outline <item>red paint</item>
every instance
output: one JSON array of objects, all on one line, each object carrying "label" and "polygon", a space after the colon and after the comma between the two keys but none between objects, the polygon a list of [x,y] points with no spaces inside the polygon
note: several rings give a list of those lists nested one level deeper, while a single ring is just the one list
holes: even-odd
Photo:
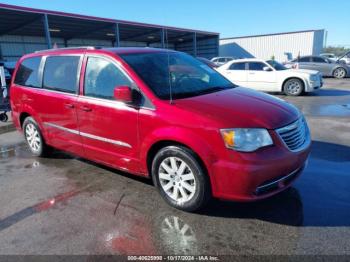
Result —
[{"label": "red paint", "polygon": [[131,103],[132,101],[132,91],[130,87],[126,86],[120,86],[122,87],[117,87],[114,91],[114,98],[118,101],[120,101],[126,103]]},{"label": "red paint", "polygon": [[[150,89],[126,63],[117,54],[144,52],[151,53],[161,51],[156,49],[130,49],[121,48],[104,50],[56,50],[28,55],[22,58],[19,63],[27,57],[52,54],[90,54],[106,56],[120,64],[122,68],[136,84],[144,95],[153,103],[154,109],[138,108],[124,104],[116,106],[114,101],[103,102],[86,98],[83,94],[86,57],[84,59],[80,76],[80,91],[76,97],[42,90],[11,85],[11,104],[13,111],[13,121],[20,131],[19,117],[23,113],[31,114],[43,130],[43,134],[48,144],[84,157],[137,175],[148,176],[147,156],[152,145],[161,141],[172,141],[183,144],[190,148],[200,157],[208,172],[214,197],[243,201],[255,200],[267,197],[285,189],[288,185],[269,194],[258,196],[253,194],[257,186],[264,182],[289,173],[303,166],[311,148],[295,153],[288,150],[274,130],[295,121],[299,116],[299,112],[292,106],[278,99],[253,91],[237,88],[195,97],[174,100],[171,105],[168,101],[157,98]],[[219,132],[220,128],[233,128],[236,127],[263,127],[268,129],[275,145],[249,153],[242,153],[226,148]],[[73,134],[60,130],[53,131],[42,124],[47,121],[64,127],[93,135],[127,143],[130,147],[119,146]],[[65,107],[65,103],[73,104],[73,109]]]}]

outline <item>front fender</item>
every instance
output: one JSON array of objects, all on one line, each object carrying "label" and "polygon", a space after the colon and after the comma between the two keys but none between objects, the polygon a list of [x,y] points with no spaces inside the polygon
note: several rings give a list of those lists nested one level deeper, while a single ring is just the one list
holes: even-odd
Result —
[{"label": "front fender", "polygon": [[214,150],[207,140],[199,136],[195,132],[188,129],[183,128],[179,127],[164,127],[155,130],[149,134],[143,139],[140,148],[140,158],[142,166],[142,171],[147,172],[147,157],[149,152],[153,145],[159,142],[171,141],[177,143],[182,144],[186,146],[196,153],[200,158],[204,164],[209,174],[211,182],[215,180],[211,178],[210,173],[212,164],[218,160],[214,153]]}]

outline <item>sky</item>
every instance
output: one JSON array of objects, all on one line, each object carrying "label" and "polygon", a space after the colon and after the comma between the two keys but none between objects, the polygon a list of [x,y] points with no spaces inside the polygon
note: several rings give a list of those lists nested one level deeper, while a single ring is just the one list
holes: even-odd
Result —
[{"label": "sky", "polygon": [[1,3],[44,9],[67,12],[117,19],[195,29],[220,33],[220,37],[230,37],[283,32],[316,29],[327,29],[327,45],[342,46],[350,47],[350,0],[344,0],[333,1],[329,0],[217,0],[175,0],[169,1],[161,0],[38,0],[13,0],[9,1],[1,1]]}]

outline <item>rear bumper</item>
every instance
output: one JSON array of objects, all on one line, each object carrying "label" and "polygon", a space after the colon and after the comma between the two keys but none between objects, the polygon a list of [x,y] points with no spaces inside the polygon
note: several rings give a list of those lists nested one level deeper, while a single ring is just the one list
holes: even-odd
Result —
[{"label": "rear bumper", "polygon": [[306,164],[310,150],[310,146],[301,151],[296,153],[280,147],[272,147],[261,150],[260,152],[247,154],[244,160],[238,163],[234,161],[219,161],[214,164],[212,170],[215,181],[213,192],[214,197],[227,200],[246,202],[249,201],[254,201],[270,197],[290,187],[295,180],[300,176]]}]

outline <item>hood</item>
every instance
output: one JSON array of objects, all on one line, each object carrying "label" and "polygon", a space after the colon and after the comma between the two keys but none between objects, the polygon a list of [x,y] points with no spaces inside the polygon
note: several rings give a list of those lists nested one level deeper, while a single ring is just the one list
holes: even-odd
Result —
[{"label": "hood", "polygon": [[200,96],[176,100],[176,106],[187,111],[195,112],[195,114],[210,118],[219,123],[220,128],[229,128],[236,127],[247,128],[258,127],[270,129],[275,129],[289,124],[297,119],[300,114],[299,109],[281,99],[266,94],[242,87],[237,87],[231,89],[204,95]]}]

